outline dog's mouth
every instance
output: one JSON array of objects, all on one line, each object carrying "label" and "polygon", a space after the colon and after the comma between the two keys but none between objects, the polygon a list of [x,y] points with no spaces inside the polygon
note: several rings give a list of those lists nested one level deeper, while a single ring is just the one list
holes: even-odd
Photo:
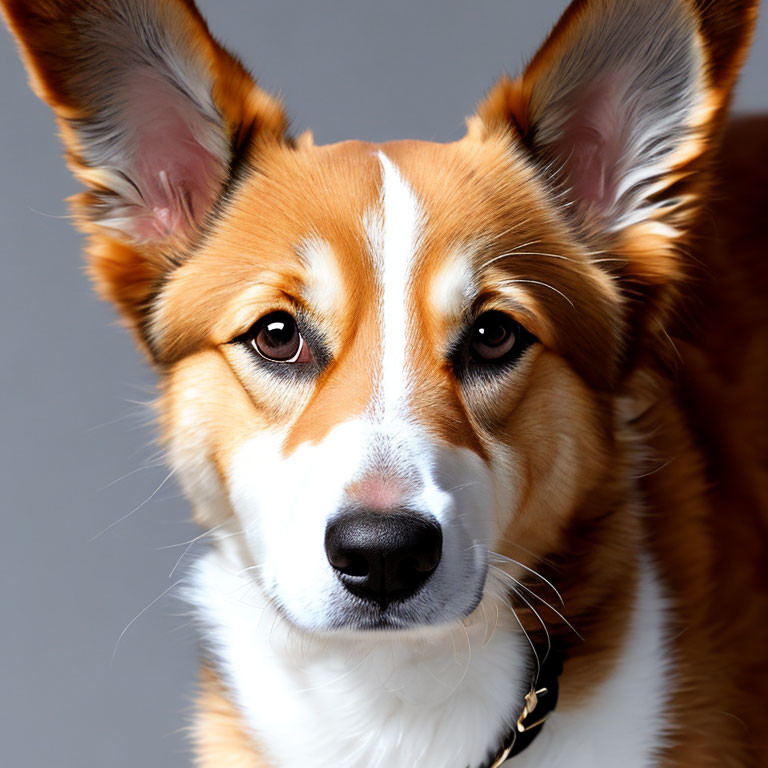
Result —
[{"label": "dog's mouth", "polygon": [[384,632],[389,631],[400,632],[418,628],[413,622],[402,619],[385,609],[365,615],[361,614],[352,619],[346,620],[339,618],[335,619],[331,629],[336,631],[369,632]]},{"label": "dog's mouth", "polygon": [[[313,632],[328,632],[334,634],[398,633],[422,632],[447,626],[467,619],[477,610],[484,598],[487,572],[487,567],[484,563],[480,573],[466,574],[462,588],[452,588],[446,574],[440,573],[425,583],[417,592],[402,599],[394,599],[384,604],[349,591],[345,585],[340,584],[325,609],[323,620],[312,627]],[[268,593],[268,597],[285,620],[298,629],[306,629],[306,625],[279,596]],[[466,584],[474,584],[469,591]]]},{"label": "dog's mouth", "polygon": [[454,606],[447,604],[432,605],[426,608],[424,604],[414,605],[411,600],[396,601],[385,607],[367,604],[347,608],[335,615],[329,627],[330,631],[359,633],[376,632],[393,632],[400,633],[435,628],[466,619],[479,607],[484,595],[484,589],[481,585],[465,609],[457,612]]}]

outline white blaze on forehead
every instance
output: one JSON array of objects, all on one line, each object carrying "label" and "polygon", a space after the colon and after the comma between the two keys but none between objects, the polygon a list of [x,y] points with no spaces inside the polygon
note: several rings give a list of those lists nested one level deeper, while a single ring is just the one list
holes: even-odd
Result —
[{"label": "white blaze on forehead", "polygon": [[383,343],[382,367],[377,405],[386,413],[393,413],[401,408],[408,389],[408,368],[406,352],[409,330],[409,322],[412,312],[408,304],[410,282],[422,228],[423,214],[413,190],[386,155],[378,153],[382,171],[382,188],[379,209],[367,217],[367,235],[381,279],[381,304]]}]

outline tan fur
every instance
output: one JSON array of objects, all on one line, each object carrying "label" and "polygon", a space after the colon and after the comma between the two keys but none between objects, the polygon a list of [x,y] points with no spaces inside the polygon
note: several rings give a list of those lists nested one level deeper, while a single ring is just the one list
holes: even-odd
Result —
[{"label": "tan fur", "polygon": [[250,738],[245,732],[244,726],[236,709],[229,699],[228,694],[212,670],[205,667],[202,671],[198,704],[199,709],[205,713],[205,718],[199,718],[193,727],[191,735],[196,751],[196,765],[202,768],[268,768],[268,764],[258,755]]}]

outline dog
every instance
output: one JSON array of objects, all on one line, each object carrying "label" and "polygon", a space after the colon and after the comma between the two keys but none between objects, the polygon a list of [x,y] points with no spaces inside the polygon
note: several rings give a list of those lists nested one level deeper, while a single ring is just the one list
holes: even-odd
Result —
[{"label": "dog", "polygon": [[251,768],[532,768],[751,768],[768,764],[768,437],[768,236],[768,118],[728,120],[729,99],[756,22],[758,0],[575,0],[519,78],[502,78],[483,99],[459,142],[315,145],[310,134],[291,136],[284,110],[212,36],[192,0],[1,0],[36,91],[55,111],[71,168],[87,189],[72,200],[98,292],[114,303],[161,378],[157,414],[169,461],[212,545],[193,570],[188,595],[196,609],[207,651],[193,731],[197,766]]}]

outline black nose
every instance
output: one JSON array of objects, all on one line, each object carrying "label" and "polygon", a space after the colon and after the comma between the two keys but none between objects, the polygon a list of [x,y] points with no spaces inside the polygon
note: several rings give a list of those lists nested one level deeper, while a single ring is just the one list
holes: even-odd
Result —
[{"label": "black nose", "polygon": [[326,529],[325,546],[328,559],[345,587],[354,594],[377,603],[383,608],[395,601],[406,599],[415,593],[436,569],[441,558],[442,542],[441,528],[437,523],[409,513],[388,513],[357,510],[346,513],[332,521]]}]

